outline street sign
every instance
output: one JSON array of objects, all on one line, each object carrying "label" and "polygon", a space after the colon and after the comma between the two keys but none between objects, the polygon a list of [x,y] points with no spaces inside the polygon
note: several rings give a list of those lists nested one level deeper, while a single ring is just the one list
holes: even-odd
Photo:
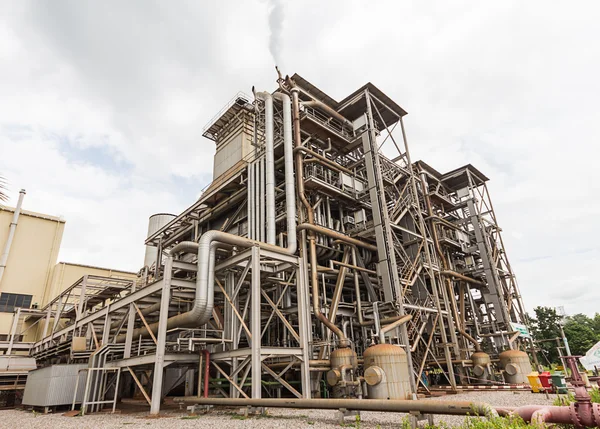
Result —
[{"label": "street sign", "polygon": [[517,323],[511,323],[512,329],[515,331],[519,332],[520,334],[519,336],[523,338],[531,338],[531,335],[526,325]]}]

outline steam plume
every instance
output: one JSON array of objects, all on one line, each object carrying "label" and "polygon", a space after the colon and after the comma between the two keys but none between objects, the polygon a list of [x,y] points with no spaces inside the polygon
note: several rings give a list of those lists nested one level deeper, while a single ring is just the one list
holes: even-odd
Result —
[{"label": "steam plume", "polygon": [[284,15],[284,8],[282,0],[269,0],[269,6],[270,6],[268,22],[270,31],[269,38],[269,49],[276,65],[282,66],[281,58],[283,25]]}]

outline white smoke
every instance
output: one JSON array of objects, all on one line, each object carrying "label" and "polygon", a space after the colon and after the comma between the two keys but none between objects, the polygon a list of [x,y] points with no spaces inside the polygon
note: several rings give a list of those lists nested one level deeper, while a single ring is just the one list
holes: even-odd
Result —
[{"label": "white smoke", "polygon": [[269,0],[269,7],[270,7],[268,20],[270,32],[269,37],[269,49],[276,65],[282,66],[281,58],[283,31],[284,8],[282,0]]}]

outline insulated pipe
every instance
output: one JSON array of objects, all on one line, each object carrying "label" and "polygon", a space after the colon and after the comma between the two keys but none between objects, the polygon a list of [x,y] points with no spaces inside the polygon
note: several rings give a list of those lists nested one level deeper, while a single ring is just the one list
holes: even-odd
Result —
[{"label": "insulated pipe", "polygon": [[472,284],[476,284],[478,285],[485,286],[485,283],[482,282],[454,271],[448,270],[444,270],[439,273],[442,275],[450,277],[454,277],[465,281]]},{"label": "insulated pipe", "polygon": [[248,188],[248,202],[247,206],[248,228],[248,238],[254,239],[255,237],[254,231],[255,217],[254,191],[254,172],[253,163],[248,163],[248,180],[247,184]]},{"label": "insulated pipe", "polygon": [[[284,148],[286,203],[288,234],[288,246],[284,248],[275,245],[275,215],[274,192],[273,117],[273,105],[271,95],[263,92],[255,95],[265,100],[267,121],[267,146],[266,173],[267,214],[267,244],[219,231],[209,231],[203,234],[199,243],[189,242],[180,243],[171,250],[172,254],[185,250],[198,251],[198,272],[196,292],[196,296],[192,310],[182,314],[171,317],[168,321],[168,329],[190,325],[197,326],[205,324],[211,318],[214,301],[214,270],[216,249],[224,243],[244,247],[250,247],[256,245],[273,251],[294,254],[297,249],[295,210],[295,196],[293,178],[293,148],[290,98],[284,94],[276,94],[276,97],[282,100],[284,111]],[[134,329],[134,337],[147,334],[147,328]],[[159,324],[155,323],[148,326],[155,333]],[[269,203],[269,194],[273,195],[273,204]],[[119,336],[116,341],[124,341],[124,337]],[[258,182],[253,182],[253,186],[257,186]]]},{"label": "insulated pipe", "polygon": [[391,323],[381,328],[381,332],[384,334],[398,327],[412,319],[412,315],[408,314],[403,316],[394,322]]},{"label": "insulated pipe", "polygon": [[254,96],[265,101],[265,123],[266,163],[266,215],[267,235],[266,240],[268,244],[275,245],[276,241],[275,214],[275,185],[274,162],[274,125],[273,98],[269,92],[257,92]]},{"label": "insulated pipe", "polygon": [[308,223],[304,223],[299,225],[298,226],[297,230],[306,230],[319,233],[343,242],[349,244],[364,248],[371,251],[377,251],[377,247],[373,245],[353,238],[334,230],[329,229],[324,227]]},{"label": "insulated pipe", "polygon": [[406,400],[353,399],[289,399],[277,398],[259,399],[237,398],[203,398],[190,396],[192,397],[177,397],[172,400],[177,403],[208,405],[238,406],[243,407],[249,406],[258,407],[317,409],[330,409],[337,410],[342,409],[387,412],[400,412],[404,413],[417,412],[428,414],[463,415],[478,415],[490,418],[497,417],[498,413],[490,404],[479,402],[456,401]]},{"label": "insulated pipe", "polygon": [[2,279],[7,263],[18,222],[24,197],[26,193],[25,189],[21,189],[19,193],[19,197],[13,216],[9,229],[8,235],[3,252],[0,258],[0,284]]},{"label": "insulated pipe", "polygon": [[[302,154],[296,150],[295,153],[297,190],[300,199],[307,212],[308,223],[299,226],[299,230],[307,229],[310,231],[309,238],[309,246],[311,281],[313,304],[313,312],[315,317],[320,321],[339,338],[341,347],[347,347],[348,343],[347,339],[342,330],[321,313],[320,305],[318,275],[317,266],[317,254],[314,230],[310,228],[317,228],[314,224],[314,211],[306,196],[304,189],[303,166]],[[299,109],[298,86],[292,89],[294,132],[294,141],[295,149],[301,147],[301,139]],[[306,228],[300,228],[304,225]]]},{"label": "insulated pipe", "polygon": [[379,337],[380,343],[385,343],[385,336],[382,331],[381,327],[379,311],[378,305],[379,307],[379,302],[374,302],[373,305],[373,319],[375,327],[376,333]]},{"label": "insulated pipe", "polygon": [[314,99],[310,101],[304,101],[300,103],[304,106],[311,107],[316,107],[324,111],[330,116],[347,125],[353,127],[352,122],[347,119],[328,105],[318,100]]},{"label": "insulated pipe", "polygon": [[294,161],[293,156],[292,115],[292,107],[290,98],[287,94],[279,93],[275,93],[273,97],[276,99],[281,100],[283,107],[284,139],[284,158],[285,180],[286,206],[287,232],[287,251],[291,254],[296,253],[297,249],[296,220],[296,199],[294,183],[294,171],[293,167]]},{"label": "insulated pipe", "polygon": [[303,146],[298,147],[294,148],[294,153],[301,152],[308,154],[321,161],[325,164],[332,169],[352,175],[354,174],[352,171],[334,162],[326,157]]}]

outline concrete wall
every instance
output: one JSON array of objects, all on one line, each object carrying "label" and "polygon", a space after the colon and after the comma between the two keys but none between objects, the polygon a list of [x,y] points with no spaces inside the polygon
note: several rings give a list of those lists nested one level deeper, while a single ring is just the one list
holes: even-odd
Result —
[{"label": "concrete wall", "polygon": [[[41,308],[45,295],[45,288],[51,276],[53,268],[56,263],[65,225],[65,221],[59,218],[28,211],[22,209],[4,274],[0,284],[0,292],[32,295],[32,305],[37,303]],[[8,236],[9,228],[15,209],[7,208],[0,208],[0,248],[4,248]],[[12,319],[12,313],[0,312],[0,334],[9,333]]]}]

